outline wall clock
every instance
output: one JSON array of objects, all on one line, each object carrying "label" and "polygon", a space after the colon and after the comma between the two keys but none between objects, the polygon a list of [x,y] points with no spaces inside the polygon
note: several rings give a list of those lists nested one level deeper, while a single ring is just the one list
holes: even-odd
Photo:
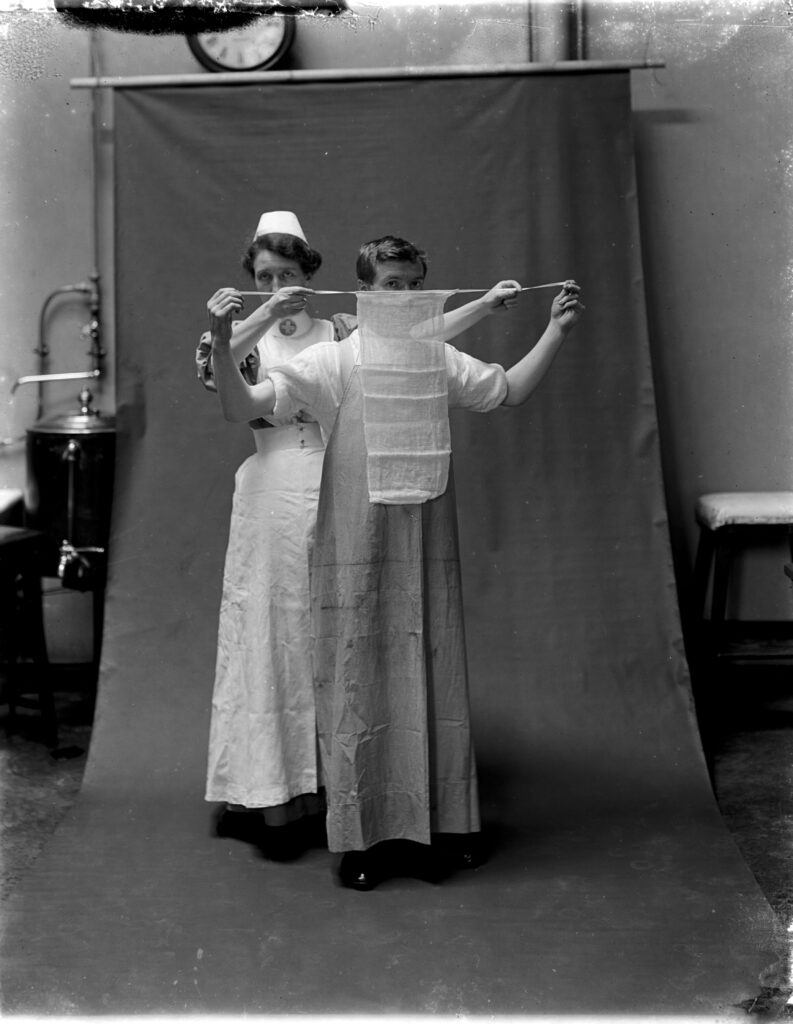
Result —
[{"label": "wall clock", "polygon": [[271,14],[258,17],[252,22],[242,27],[222,32],[207,32],[186,36],[187,42],[194,55],[203,66],[212,72],[246,72],[263,70],[273,66],[285,55],[292,43],[295,35],[295,17],[283,14]]}]

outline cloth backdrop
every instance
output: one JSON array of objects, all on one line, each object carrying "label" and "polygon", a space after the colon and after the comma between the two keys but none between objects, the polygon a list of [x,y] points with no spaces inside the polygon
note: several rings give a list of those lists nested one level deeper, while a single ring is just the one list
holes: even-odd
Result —
[{"label": "cloth backdrop", "polygon": [[[11,971],[5,987],[10,1008],[36,1010],[59,999],[80,1010],[495,1012],[712,1012],[752,996],[776,951],[772,915],[724,830],[711,794],[692,709],[672,572],[646,326],[626,72],[122,89],[115,94],[119,448],[110,580],[96,727],[80,805],[65,825],[14,921],[29,956]],[[354,289],[358,244],[390,232],[411,239],[429,252],[428,288],[484,288],[504,277],[530,284],[576,278],[587,310],[537,394],[522,408],[452,416],[474,728],[485,824],[495,850],[488,867],[436,889],[405,879],[365,897],[334,888],[325,854],[277,868],[209,837],[209,810],[202,802],[218,608],[234,471],[253,446],[246,426],[229,426],[194,376],[193,357],[209,296],[223,284],[250,288],[238,262],[262,211],[292,209],[325,263],[313,282],[318,289]],[[547,321],[553,290],[524,293],[516,312],[488,318],[456,344],[484,360],[511,365],[536,341]],[[60,885],[71,892],[71,912],[52,935],[51,903]],[[319,316],[354,310],[354,299],[328,295],[312,303]],[[89,912],[76,894],[93,891]]]},{"label": "cloth backdrop", "polygon": [[[359,243],[391,232],[413,240],[429,252],[428,288],[483,287],[508,277],[527,285],[573,277],[583,286],[587,316],[560,355],[541,391],[521,409],[454,417],[453,432],[475,721],[480,759],[510,781],[539,785],[546,755],[583,764],[585,750],[594,756],[578,784],[598,786],[594,775],[614,769],[634,787],[655,777],[688,789],[691,771],[701,772],[673,585],[646,331],[626,75],[618,74],[256,87],[130,90],[117,95],[118,350],[121,429],[114,571],[108,605],[104,712],[141,721],[147,742],[129,730],[122,759],[114,729],[97,735],[92,786],[139,786],[129,765],[143,758],[150,785],[192,788],[202,763],[220,581],[234,470],[252,446],[246,430],[225,425],[214,397],[204,393],[192,373],[193,345],[206,324],[206,300],[221,284],[251,288],[238,262],[263,209],[293,209],[325,264],[313,282],[318,289],[354,288]],[[492,317],[457,341],[472,354],[508,367],[532,345],[545,326],[554,290],[524,293],[518,313]],[[314,304],[319,314],[355,309],[354,298],[328,296]],[[151,681],[151,694],[124,683],[133,650],[136,674]],[[184,740],[175,748],[167,720],[176,714]],[[103,737],[114,746],[116,769],[104,762]],[[157,681],[168,664],[170,683]]]}]

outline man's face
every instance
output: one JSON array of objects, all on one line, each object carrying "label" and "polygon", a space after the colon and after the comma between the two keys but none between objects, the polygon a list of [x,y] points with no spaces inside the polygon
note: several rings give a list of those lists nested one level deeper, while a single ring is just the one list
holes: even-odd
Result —
[{"label": "man's face", "polygon": [[359,290],[386,290],[391,291],[414,290],[423,290],[425,272],[421,263],[392,260],[377,263],[373,282],[369,285],[359,282]]}]

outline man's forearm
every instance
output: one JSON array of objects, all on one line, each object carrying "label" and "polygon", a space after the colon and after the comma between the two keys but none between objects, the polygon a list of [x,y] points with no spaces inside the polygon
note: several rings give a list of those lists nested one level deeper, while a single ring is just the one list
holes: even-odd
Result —
[{"label": "man's forearm", "polygon": [[252,388],[244,380],[239,370],[236,356],[230,344],[221,344],[213,347],[213,365],[215,382],[224,416],[229,422],[244,422],[272,414],[275,402],[275,393],[271,382],[267,381]]},{"label": "man's forearm", "polygon": [[264,305],[252,312],[245,320],[235,322],[232,329],[231,348],[234,358],[238,364],[243,362],[248,355],[252,352],[262,335],[276,322],[277,318],[268,313]]},{"label": "man's forearm", "polygon": [[443,329],[442,338],[444,342],[451,340],[487,316],[490,311],[481,299],[476,299],[458,308],[445,313],[443,319]]}]

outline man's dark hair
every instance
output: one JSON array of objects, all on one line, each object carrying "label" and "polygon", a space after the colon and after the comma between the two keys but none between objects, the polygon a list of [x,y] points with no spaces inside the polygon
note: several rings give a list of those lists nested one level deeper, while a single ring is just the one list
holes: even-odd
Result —
[{"label": "man's dark hair", "polygon": [[360,249],[356,265],[358,279],[363,283],[369,285],[373,284],[378,264],[387,261],[395,261],[411,263],[421,263],[425,276],[427,271],[427,257],[425,252],[406,240],[392,235],[388,235],[381,238],[363,244]]}]

